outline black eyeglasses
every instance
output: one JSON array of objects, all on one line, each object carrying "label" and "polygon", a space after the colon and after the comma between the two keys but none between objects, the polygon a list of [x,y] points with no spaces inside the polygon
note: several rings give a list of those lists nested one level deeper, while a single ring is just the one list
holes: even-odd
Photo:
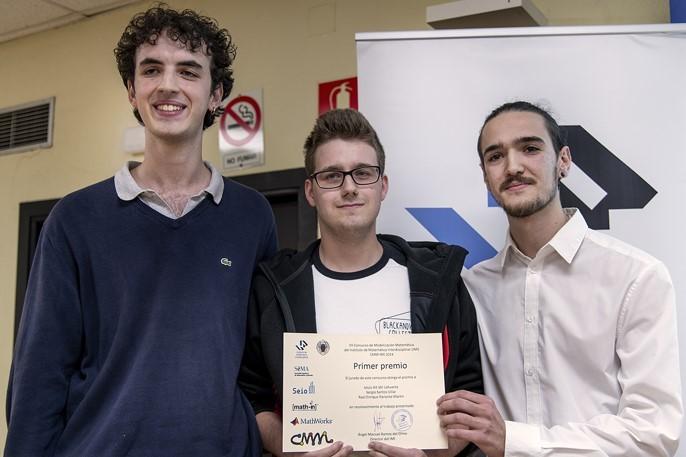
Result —
[{"label": "black eyeglasses", "polygon": [[331,170],[321,171],[313,174],[309,177],[314,180],[321,189],[334,189],[342,186],[346,176],[350,175],[354,183],[358,185],[366,185],[373,184],[379,181],[381,174],[381,170],[379,166],[362,166],[349,171]]}]

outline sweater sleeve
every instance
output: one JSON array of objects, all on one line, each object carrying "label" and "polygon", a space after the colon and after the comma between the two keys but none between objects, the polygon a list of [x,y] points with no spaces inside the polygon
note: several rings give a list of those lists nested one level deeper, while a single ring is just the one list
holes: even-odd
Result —
[{"label": "sweater sleeve", "polygon": [[264,291],[265,285],[259,286],[267,280],[257,273],[254,278],[250,298],[246,336],[246,341],[242,363],[238,379],[238,383],[253,407],[255,414],[265,411],[275,411],[277,407],[277,399],[274,384],[266,365],[262,346],[261,323],[261,309],[264,305],[263,300],[257,292],[260,288]]},{"label": "sweater sleeve", "polygon": [[77,370],[81,354],[82,327],[76,263],[65,239],[57,229],[55,221],[48,220],[41,234],[30,274],[20,326],[17,338],[8,389],[6,410],[8,427],[5,455],[37,456],[50,455],[68,420],[66,409],[70,380]]}]

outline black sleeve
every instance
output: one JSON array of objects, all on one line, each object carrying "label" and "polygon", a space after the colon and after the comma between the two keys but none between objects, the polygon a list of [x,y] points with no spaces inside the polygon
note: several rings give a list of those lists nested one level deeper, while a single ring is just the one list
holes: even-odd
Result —
[{"label": "black sleeve", "polygon": [[457,350],[457,360],[454,375],[448,391],[465,390],[483,394],[484,392],[477,325],[476,312],[471,298],[462,278],[458,276],[455,298],[450,318],[453,322],[453,328],[460,329],[455,342],[455,334],[451,335],[452,340],[451,345],[453,350]]},{"label": "black sleeve", "polygon": [[[239,373],[238,382],[239,386],[243,391],[250,402],[256,414],[265,411],[274,411],[278,409],[274,383],[266,365],[264,356],[261,331],[261,311],[264,307],[264,290],[272,290],[267,280],[258,273],[253,279],[250,296],[246,334],[246,341],[241,368]],[[275,300],[272,294],[269,300]],[[260,289],[263,293],[259,293]]]}]

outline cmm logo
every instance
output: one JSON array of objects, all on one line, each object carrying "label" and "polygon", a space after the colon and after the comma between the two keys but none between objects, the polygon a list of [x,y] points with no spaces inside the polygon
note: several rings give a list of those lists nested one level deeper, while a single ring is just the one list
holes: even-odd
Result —
[{"label": "cmm logo", "polygon": [[[575,207],[579,209],[590,228],[598,230],[609,229],[609,211],[616,209],[639,209],[645,207],[657,193],[655,189],[580,125],[560,126],[572,152],[574,168],[570,176],[560,183],[560,196],[563,207]],[[468,268],[495,255],[498,251],[452,208],[420,208],[405,208],[418,222],[438,240],[446,243],[464,246],[470,252],[464,264]],[[487,207],[498,207],[491,195],[487,194]]]},{"label": "cmm logo", "polygon": [[290,439],[291,444],[302,446],[317,446],[323,443],[330,444],[334,442],[334,440],[329,438],[326,431],[313,433],[314,432],[302,433],[298,433],[292,436]]}]

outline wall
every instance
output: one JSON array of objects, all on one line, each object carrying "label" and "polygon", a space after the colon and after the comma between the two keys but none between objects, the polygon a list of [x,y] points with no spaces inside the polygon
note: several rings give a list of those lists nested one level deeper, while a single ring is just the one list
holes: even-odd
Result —
[{"label": "wall", "polygon": [[[4,63],[0,77],[0,107],[8,107],[52,96],[57,97],[53,148],[0,157],[0,340],[0,405],[4,405],[12,350],[17,254],[18,206],[20,202],[57,198],[88,184],[111,176],[130,157],[121,152],[122,131],[135,125],[113,57],[112,50],[130,17],[149,6],[150,2],[141,2],[79,23],[0,44],[0,62]],[[262,88],[264,101],[266,164],[244,173],[263,172],[302,166],[301,148],[317,112],[317,83],[352,76],[356,71],[354,32],[427,29],[425,22],[425,6],[441,2],[425,0],[343,0],[333,1],[299,0],[288,1],[274,0],[248,1],[199,0],[191,2],[169,1],[174,8],[190,7],[215,18],[230,30],[238,46],[235,93]],[[594,1],[536,0],[551,25],[635,23],[660,23],[670,21],[668,0],[620,0]],[[204,144],[205,158],[218,166],[217,131],[215,125],[206,132]],[[4,447],[6,423],[0,420],[0,446]]]}]

